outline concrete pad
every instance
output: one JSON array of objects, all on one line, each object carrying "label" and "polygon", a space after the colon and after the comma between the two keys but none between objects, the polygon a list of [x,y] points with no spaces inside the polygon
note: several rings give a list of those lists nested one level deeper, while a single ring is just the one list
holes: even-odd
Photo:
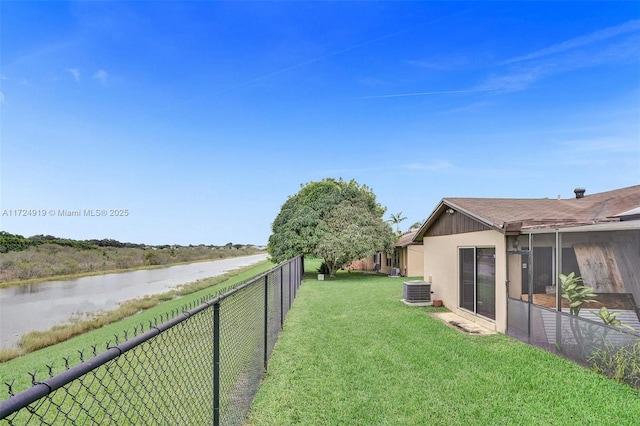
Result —
[{"label": "concrete pad", "polygon": [[486,328],[480,325],[451,312],[435,312],[429,314],[448,325],[464,333],[475,335],[488,335],[497,334],[497,332]]},{"label": "concrete pad", "polygon": [[414,302],[408,301],[405,299],[401,299],[401,301],[405,304],[409,306],[431,306],[434,304],[431,302]]}]

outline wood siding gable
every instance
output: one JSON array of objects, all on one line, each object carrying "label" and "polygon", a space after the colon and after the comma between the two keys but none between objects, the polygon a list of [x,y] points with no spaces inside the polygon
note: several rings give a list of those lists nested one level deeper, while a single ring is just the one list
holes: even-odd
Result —
[{"label": "wood siding gable", "polygon": [[430,237],[456,234],[491,230],[492,228],[458,211],[454,211],[452,215],[444,211],[443,211],[430,227],[426,231],[425,235]]}]

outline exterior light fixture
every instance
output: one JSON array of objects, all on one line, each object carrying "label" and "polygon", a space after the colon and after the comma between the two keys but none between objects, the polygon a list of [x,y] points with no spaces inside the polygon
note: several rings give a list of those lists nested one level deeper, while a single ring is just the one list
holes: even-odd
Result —
[{"label": "exterior light fixture", "polygon": [[446,211],[446,213],[450,214],[448,215],[452,215],[454,214],[454,210],[450,208],[449,207]]}]

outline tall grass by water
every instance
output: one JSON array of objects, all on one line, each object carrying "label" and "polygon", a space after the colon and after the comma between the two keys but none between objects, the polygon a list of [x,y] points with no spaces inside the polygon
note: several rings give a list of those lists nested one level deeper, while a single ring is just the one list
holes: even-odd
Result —
[{"label": "tall grass by water", "polygon": [[[245,281],[270,269],[274,264],[266,261],[258,264],[237,269],[216,277],[200,280],[168,293],[126,303],[123,308],[80,323],[57,327],[47,332],[30,334],[25,335],[25,345],[33,346],[33,352],[20,346],[13,355],[11,350],[0,351],[0,356],[5,357],[0,363],[0,386],[9,381],[14,381],[13,391],[22,391],[30,386],[29,373],[37,372],[36,378],[42,380],[49,376],[48,365],[52,366],[51,375],[65,370],[65,364],[74,365],[80,362],[81,354],[86,359],[90,358],[95,344],[100,352],[105,351],[107,341],[112,343],[117,339],[124,340],[124,332],[133,337],[133,328],[157,319],[160,315],[175,310],[199,300],[206,295],[219,292]],[[144,310],[143,304],[151,303]],[[43,341],[52,343],[50,345],[42,344]],[[129,312],[129,306],[136,306]],[[80,331],[76,333],[76,326]]]},{"label": "tall grass by water", "polygon": [[270,361],[268,371],[250,411],[249,425],[492,425],[581,425],[611,423],[618,425],[634,425],[640,418],[640,392],[626,385],[621,384],[552,354],[503,335],[477,336],[462,333],[429,315],[444,308],[408,307],[401,302],[403,279],[351,273],[339,273],[336,279],[319,281],[310,275],[303,282]]},{"label": "tall grass by water", "polygon": [[49,279],[74,278],[80,276],[122,271],[143,268],[163,266],[207,260],[214,260],[255,254],[261,252],[252,246],[231,247],[227,248],[206,246],[153,248],[111,247],[101,247],[88,245],[88,247],[74,247],[47,243],[31,247],[19,251],[11,251],[0,254],[0,288],[9,286],[41,282]]}]

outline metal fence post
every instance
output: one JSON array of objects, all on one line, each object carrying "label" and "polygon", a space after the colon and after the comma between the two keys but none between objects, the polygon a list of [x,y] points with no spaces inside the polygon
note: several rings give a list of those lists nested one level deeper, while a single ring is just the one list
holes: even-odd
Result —
[{"label": "metal fence post", "polygon": [[220,412],[220,303],[218,300],[213,307],[213,318],[214,322],[213,327],[213,371],[213,426],[219,426],[220,422],[219,418]]},{"label": "metal fence post", "polygon": [[283,328],[284,318],[284,304],[283,285],[284,271],[284,267],[281,267],[280,270],[280,326],[281,330]]},{"label": "metal fence post", "polygon": [[298,284],[297,284],[299,280],[296,278],[293,283],[292,292],[293,296],[292,297],[292,301],[296,298],[297,294],[297,290]]},{"label": "metal fence post", "polygon": [[264,369],[266,372],[268,360],[268,327],[269,323],[268,319],[268,279],[269,273],[264,278]]},{"label": "metal fence post", "polygon": [[292,282],[293,284],[292,276],[293,276],[292,272],[292,268],[290,268],[289,271],[288,290],[288,303],[287,310],[290,310],[292,301],[293,294],[292,289]]}]

